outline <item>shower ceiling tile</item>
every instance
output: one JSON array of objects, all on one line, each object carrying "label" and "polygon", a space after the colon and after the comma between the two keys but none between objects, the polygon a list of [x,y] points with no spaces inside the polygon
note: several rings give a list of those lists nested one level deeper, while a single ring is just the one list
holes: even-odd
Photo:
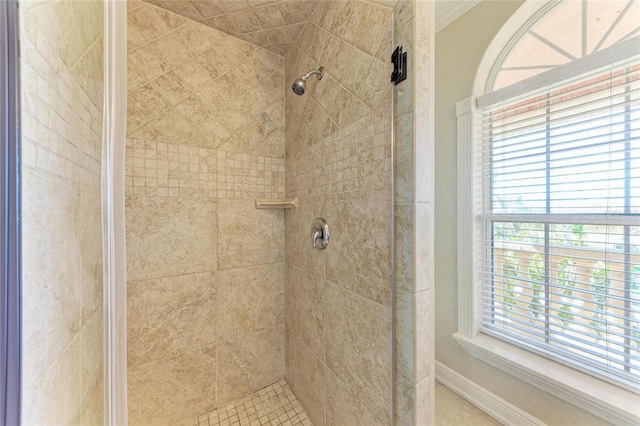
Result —
[{"label": "shower ceiling tile", "polygon": [[244,9],[249,8],[249,7],[245,0],[220,0],[219,3],[222,7],[227,13]]},{"label": "shower ceiling tile", "polygon": [[176,29],[181,26],[189,23],[188,19],[178,14],[174,13],[169,13],[168,10],[170,9],[163,8],[162,2],[153,2],[154,5],[160,8],[156,11],[171,29]]},{"label": "shower ceiling tile", "polygon": [[217,1],[213,0],[190,0],[191,4],[197,9],[204,18],[209,18],[221,15],[225,13],[223,9],[220,6]]},{"label": "shower ceiling tile", "polygon": [[[369,50],[379,48],[378,39],[388,39],[389,24],[384,9],[394,6],[396,0],[369,0],[346,2],[341,1],[325,2],[318,0],[144,0],[150,3],[192,20],[202,23],[225,33],[240,37],[252,43],[283,55],[300,34],[303,27],[310,20],[326,30],[330,29],[335,33],[344,34],[345,40],[372,53],[378,53]],[[172,28],[176,28],[176,23],[166,22]],[[168,15],[162,19],[169,20]],[[351,24],[346,26],[347,19]],[[383,53],[387,55],[386,48]]]},{"label": "shower ceiling tile", "polygon": [[181,27],[176,30],[176,34],[180,40],[187,48],[191,54],[195,55],[200,53],[213,47],[228,35],[223,32],[208,28],[198,24],[192,23]]},{"label": "shower ceiling tile", "polygon": [[224,14],[209,19],[204,22],[211,27],[235,36],[240,36],[241,34],[237,27],[229,17],[228,15]]},{"label": "shower ceiling tile", "polygon": [[287,29],[290,33],[291,37],[295,39],[301,32],[305,25],[304,21],[303,23],[299,23],[295,24],[287,25]]},{"label": "shower ceiling tile", "polygon": [[294,41],[285,27],[275,27],[277,28],[266,29],[265,32],[270,40],[273,46],[288,46]]},{"label": "shower ceiling tile", "polygon": [[[181,16],[206,25],[218,30],[244,39],[259,46],[280,54],[285,54],[320,1],[316,0],[145,0],[146,2],[175,13]],[[174,28],[171,24],[167,22],[170,27]]]},{"label": "shower ceiling tile", "polygon": [[204,18],[196,8],[188,1],[173,1],[169,0],[161,2],[162,6],[168,10],[182,16],[195,21],[200,22],[204,20]]},{"label": "shower ceiling tile", "polygon": [[286,24],[276,4],[269,5],[254,9],[255,15],[263,29],[265,29],[282,26]]},{"label": "shower ceiling tile", "polygon": [[286,24],[292,24],[305,23],[308,19],[308,14],[306,5],[302,2],[294,0],[287,0],[277,4],[279,11]]},{"label": "shower ceiling tile", "polygon": [[251,43],[261,46],[266,46],[270,43],[268,38],[264,30],[260,30],[255,32],[241,35],[243,39]]},{"label": "shower ceiling tile", "polygon": [[256,17],[251,9],[237,10],[239,11],[230,12],[228,15],[232,21],[236,26],[242,34],[257,31],[261,29],[260,23],[258,21]]},{"label": "shower ceiling tile", "polygon": [[254,8],[266,5],[272,4],[278,2],[278,0],[247,0],[247,4],[248,3],[250,7]]},{"label": "shower ceiling tile", "polygon": [[146,7],[134,10],[128,13],[128,23],[129,29],[127,41],[130,49],[135,48],[147,43],[162,35],[167,33],[170,29],[165,22],[156,12],[157,9]]}]

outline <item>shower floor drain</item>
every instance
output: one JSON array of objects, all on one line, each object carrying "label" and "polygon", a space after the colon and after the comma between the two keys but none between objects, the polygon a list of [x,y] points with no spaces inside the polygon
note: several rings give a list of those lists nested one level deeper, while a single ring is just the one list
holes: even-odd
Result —
[{"label": "shower floor drain", "polygon": [[285,380],[282,380],[274,384],[266,387],[248,396],[225,405],[205,414],[199,416],[193,426],[312,426],[311,422]]}]

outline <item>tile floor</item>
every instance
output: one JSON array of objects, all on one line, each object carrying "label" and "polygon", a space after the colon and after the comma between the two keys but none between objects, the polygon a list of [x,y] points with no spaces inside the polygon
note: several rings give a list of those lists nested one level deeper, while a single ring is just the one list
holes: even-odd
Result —
[{"label": "tile floor", "polygon": [[225,405],[205,414],[200,415],[193,426],[313,426],[285,380],[282,380],[274,384],[266,387],[248,396]]},{"label": "tile floor", "polygon": [[[242,399],[237,400],[198,417],[193,426],[313,426],[285,380],[281,380],[254,393]],[[440,426],[458,426],[463,425],[486,426],[500,426],[501,424],[471,404],[440,384],[436,382],[436,424]]]},{"label": "tile floor", "polygon": [[459,426],[463,425],[472,426],[501,426],[501,423],[491,417],[470,403],[439,383],[436,383],[435,392],[436,404],[436,426]]}]

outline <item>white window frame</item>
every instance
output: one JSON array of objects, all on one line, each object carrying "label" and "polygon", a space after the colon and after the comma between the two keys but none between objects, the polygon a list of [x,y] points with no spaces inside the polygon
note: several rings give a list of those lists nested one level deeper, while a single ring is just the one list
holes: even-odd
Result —
[{"label": "white window frame", "polygon": [[458,195],[457,239],[458,261],[458,332],[452,336],[469,354],[520,379],[614,424],[640,425],[640,396],[632,392],[516,346],[505,341],[480,332],[482,317],[482,289],[483,279],[479,271],[481,231],[482,227],[478,210],[476,171],[482,159],[476,158],[477,129],[479,121],[478,105],[492,104],[498,99],[508,99],[516,93],[522,94],[548,86],[569,76],[576,76],[633,54],[640,54],[640,44],[636,41],[573,62],[477,99],[472,96],[456,103],[458,146]]}]

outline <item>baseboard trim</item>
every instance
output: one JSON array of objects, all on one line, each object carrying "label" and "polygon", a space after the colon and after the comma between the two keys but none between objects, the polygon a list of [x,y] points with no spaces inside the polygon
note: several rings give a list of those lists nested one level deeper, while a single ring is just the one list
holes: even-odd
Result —
[{"label": "baseboard trim", "polygon": [[545,423],[525,412],[517,407],[485,389],[454,370],[437,361],[436,362],[435,370],[436,374],[436,381],[448,388],[501,423],[508,426],[546,426]]}]

